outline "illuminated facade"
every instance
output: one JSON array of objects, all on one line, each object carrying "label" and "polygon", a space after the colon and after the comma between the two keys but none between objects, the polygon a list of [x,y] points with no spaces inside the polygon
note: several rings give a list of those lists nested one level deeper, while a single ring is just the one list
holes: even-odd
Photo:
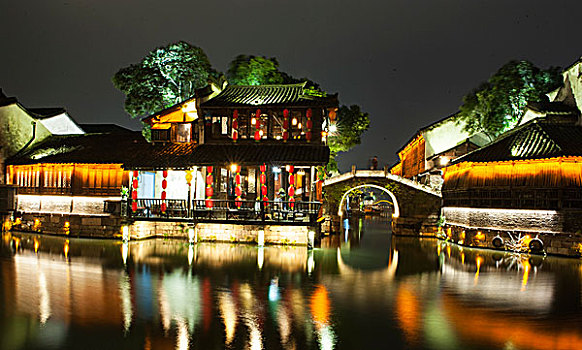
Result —
[{"label": "illuminated facade", "polygon": [[493,244],[492,239],[496,235],[501,236],[495,244],[501,248],[510,241],[515,241],[525,234],[528,240],[534,237],[538,240],[535,247],[530,244],[530,250],[539,250],[573,256],[575,243],[582,238],[575,234],[574,241],[561,242],[552,246],[551,242],[562,234],[579,232],[582,227],[580,220],[582,216],[582,126],[575,122],[577,115],[550,114],[546,117],[534,119],[508,132],[492,143],[457,160],[444,169],[443,200],[443,213],[453,230],[459,230],[472,236],[481,230],[487,236],[486,243]]},{"label": "illuminated facade", "polygon": [[452,160],[484,145],[488,142],[485,136],[479,133],[475,134],[470,134],[463,130],[464,126],[463,122],[459,123],[455,120],[456,115],[452,115],[419,130],[398,152],[399,161],[389,170],[392,174],[415,180],[428,185],[440,186],[442,181],[441,176],[441,169],[445,166]]}]

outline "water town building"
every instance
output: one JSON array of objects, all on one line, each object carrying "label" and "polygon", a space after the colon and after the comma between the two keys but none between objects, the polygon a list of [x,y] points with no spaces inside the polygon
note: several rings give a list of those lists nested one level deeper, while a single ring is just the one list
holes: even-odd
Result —
[{"label": "water town building", "polygon": [[329,96],[306,88],[305,84],[290,85],[228,86],[218,93],[209,88],[200,90],[194,98],[166,109],[144,119],[151,128],[151,142],[146,142],[139,133],[123,130],[94,127],[91,133],[71,135],[54,135],[17,153],[7,161],[7,183],[19,186],[18,209],[22,214],[21,225],[40,230],[89,236],[111,236],[119,234],[121,225],[129,222],[129,234],[134,237],[146,237],[154,235],[185,235],[191,227],[200,239],[228,241],[256,241],[260,232],[266,242],[305,244],[309,230],[313,228],[321,205],[316,192],[317,169],[328,162],[327,131],[334,119],[337,108],[337,95]]},{"label": "water town building", "polygon": [[471,134],[464,130],[464,123],[456,120],[456,113],[418,130],[416,134],[397,152],[399,160],[390,170],[392,174],[401,176],[405,178],[414,180],[431,187],[440,188],[442,181],[442,168],[449,164],[449,162],[482,146],[489,142],[488,138],[481,133]]},{"label": "water town building", "polygon": [[442,190],[444,206],[442,211],[448,226],[445,232],[451,239],[465,244],[526,251],[543,251],[547,253],[567,255],[579,255],[582,251],[582,127],[579,107],[582,102],[580,71],[582,62],[578,62],[563,72],[564,86],[549,94],[550,101],[530,105],[526,115],[529,121],[502,136],[490,144],[454,161],[444,169],[444,182]]}]

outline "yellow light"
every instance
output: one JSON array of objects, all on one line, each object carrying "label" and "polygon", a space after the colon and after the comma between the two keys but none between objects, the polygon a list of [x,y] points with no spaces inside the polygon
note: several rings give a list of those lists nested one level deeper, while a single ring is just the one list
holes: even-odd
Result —
[{"label": "yellow light", "polygon": [[232,173],[237,172],[238,165],[237,167],[237,165],[233,163],[232,165],[231,163],[230,169]]},{"label": "yellow light", "polygon": [[35,253],[37,253],[39,248],[40,243],[35,237],[34,242],[34,249]]},{"label": "yellow light", "polygon": [[483,240],[485,239],[485,235],[480,231],[479,230],[475,236],[475,239],[479,240]]},{"label": "yellow light", "polygon": [[66,240],[64,246],[63,250],[65,257],[65,259],[68,259],[69,247],[69,240]]},{"label": "yellow light", "polygon": [[254,125],[256,124],[256,118],[253,117],[251,120],[251,124]]},{"label": "yellow light", "polygon": [[69,228],[70,226],[70,222],[66,221],[64,224],[65,229],[66,228]]},{"label": "yellow light", "polygon": [[300,122],[298,125],[299,130],[300,129],[302,129],[302,125]]},{"label": "yellow light", "polygon": [[292,125],[295,126],[296,126],[298,122],[296,118],[294,117],[292,120]]},{"label": "yellow light", "polygon": [[21,218],[16,218],[14,222],[15,225],[20,225],[21,223]]},{"label": "yellow light", "polygon": [[264,133],[263,130],[260,130],[259,133],[260,136],[262,137]]}]

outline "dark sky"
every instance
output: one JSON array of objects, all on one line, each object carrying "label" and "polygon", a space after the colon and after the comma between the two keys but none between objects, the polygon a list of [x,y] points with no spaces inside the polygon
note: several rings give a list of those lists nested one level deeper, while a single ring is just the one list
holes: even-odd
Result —
[{"label": "dark sky", "polygon": [[218,1],[170,0],[3,0],[0,10],[0,35],[2,46],[0,58],[0,85],[8,96],[16,96],[27,107],[63,106],[80,123],[114,123],[138,129],[137,122],[131,121],[123,109],[123,95],[112,86],[111,77],[120,68],[140,60],[148,51],[171,42],[185,40],[204,49],[216,69],[226,71],[228,63],[240,53],[278,57],[282,70],[294,76],[306,76],[319,83],[327,92],[338,92],[342,104],[358,104],[370,114],[371,126],[361,145],[340,157],[340,167],[346,171],[351,164],[365,165],[369,157],[377,155],[381,164],[396,161],[395,152],[421,127],[455,112],[465,93],[486,79],[510,59],[527,59],[542,67],[570,65],[582,55],[580,18],[582,14],[582,1],[512,0],[481,1],[473,0],[376,0],[372,1],[316,0],[305,1],[243,0]]}]

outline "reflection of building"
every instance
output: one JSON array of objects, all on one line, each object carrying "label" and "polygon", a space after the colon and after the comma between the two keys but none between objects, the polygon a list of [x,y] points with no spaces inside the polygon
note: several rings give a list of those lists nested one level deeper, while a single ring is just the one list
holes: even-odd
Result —
[{"label": "reflection of building", "polygon": [[415,179],[425,184],[433,184],[437,187],[441,181],[441,173],[440,169],[447,165],[450,161],[471,151],[489,142],[483,134],[470,134],[463,130],[465,123],[455,121],[456,115],[451,115],[421,129],[398,151],[399,161],[390,170],[391,174],[399,175],[406,178]]}]

